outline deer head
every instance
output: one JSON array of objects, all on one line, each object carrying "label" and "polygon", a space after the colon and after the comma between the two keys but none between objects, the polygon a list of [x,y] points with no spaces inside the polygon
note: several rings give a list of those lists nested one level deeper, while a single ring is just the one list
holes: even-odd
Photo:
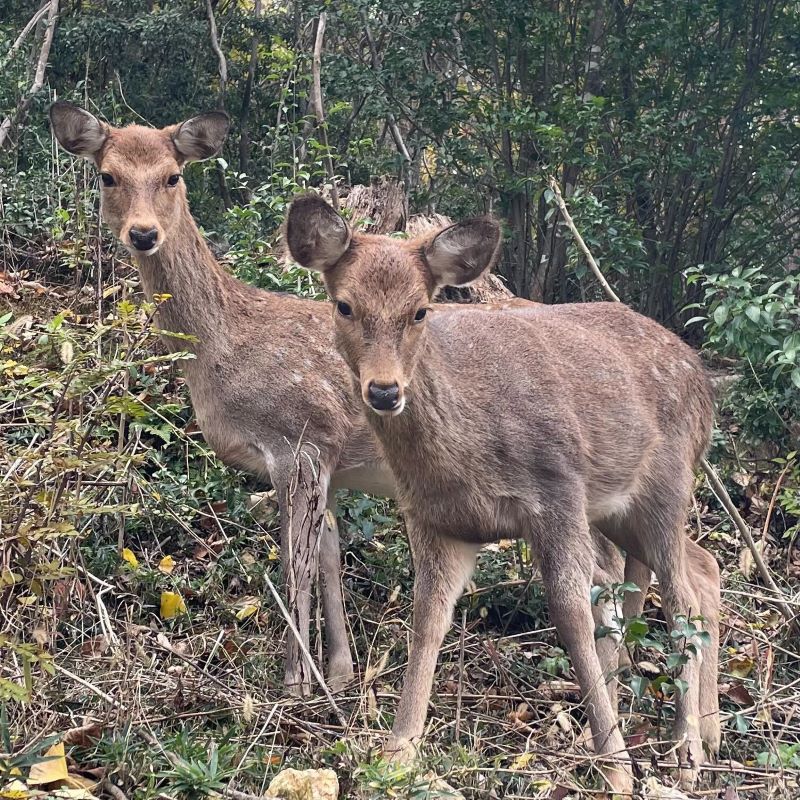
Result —
[{"label": "deer head", "polygon": [[499,223],[488,217],[466,220],[421,238],[404,240],[352,232],[344,219],[319,197],[308,195],[296,199],[290,207],[286,227],[286,240],[292,256],[301,265],[321,272],[328,292],[335,305],[334,317],[336,346],[357,379],[364,403],[378,415],[392,416],[400,414],[405,407],[406,393],[423,349],[431,301],[440,285],[463,286],[476,280],[495,263],[501,240]]},{"label": "deer head", "polygon": [[186,163],[210,158],[219,152],[229,127],[229,118],[222,112],[205,113],[179,124],[160,129],[153,129],[136,125],[120,128],[109,127],[83,108],[58,100],[49,111],[52,129],[59,143],[67,152],[90,160],[99,172],[101,184],[101,211],[103,218],[123,244],[136,256],[152,256],[164,245],[179,220],[188,213],[185,188],[181,176]]}]

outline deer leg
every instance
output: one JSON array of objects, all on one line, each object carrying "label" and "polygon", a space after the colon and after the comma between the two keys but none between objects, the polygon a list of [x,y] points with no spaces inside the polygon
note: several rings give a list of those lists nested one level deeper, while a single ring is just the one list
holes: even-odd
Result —
[{"label": "deer leg", "polygon": [[[624,575],[625,582],[636,584],[640,590],[627,592],[623,599],[623,607],[622,611],[624,620],[629,620],[641,616],[643,612],[646,595],[652,580],[652,574],[649,567],[629,554],[625,556]],[[624,669],[631,667],[631,654],[627,647],[622,647],[619,654],[619,666]]]},{"label": "deer leg", "polygon": [[719,569],[716,559],[699,545],[691,540],[686,540],[687,564],[699,603],[700,612],[704,619],[703,625],[710,637],[710,644],[705,650],[699,664],[699,700],[700,718],[699,723],[700,735],[710,757],[715,758],[719,750],[721,735],[719,713],[718,680],[719,627],[720,609],[720,578]]},{"label": "deer leg", "polygon": [[[610,702],[616,715],[618,709],[618,685],[617,674],[622,651],[621,646],[621,636],[617,631],[618,625],[615,618],[620,616],[620,610],[611,598],[600,600],[591,607],[596,630],[599,627],[609,628],[613,631],[596,639],[596,649],[605,680]],[[596,528],[591,529],[595,559],[592,582],[596,586],[603,586],[622,582],[624,575],[624,559],[619,549]]]},{"label": "deer leg", "polygon": [[584,530],[573,530],[572,542],[561,537],[557,547],[543,547],[542,572],[550,614],[560,637],[569,652],[587,710],[593,738],[593,746],[596,753],[614,758],[615,765],[602,768],[612,793],[631,795],[633,790],[633,779],[623,738],[617,726],[617,716],[605,687],[605,679],[594,643],[594,625],[590,600],[590,580],[592,565],[579,555],[587,552],[589,531],[583,522]]},{"label": "deer leg", "polygon": [[[717,653],[702,652],[700,642],[692,642],[698,649],[697,656],[688,651],[686,663],[679,669],[678,678],[684,682],[685,691],[675,691],[675,719],[673,737],[678,744],[678,752],[681,788],[691,790],[697,778],[699,767],[703,760],[703,752],[699,730],[700,663],[707,658],[717,658]],[[678,616],[689,618],[702,613],[690,579],[691,573],[687,566],[685,547],[686,539],[681,525],[670,543],[670,552],[653,562],[661,587],[663,608],[669,628],[673,631],[678,627]],[[690,643],[677,640],[676,644],[679,648]]]},{"label": "deer leg", "polygon": [[290,693],[306,697],[311,692],[311,673],[305,653],[310,653],[309,638],[312,585],[317,572],[319,544],[328,485],[321,485],[316,467],[301,452],[287,472],[288,478],[282,486],[276,485],[281,519],[281,556],[287,607],[300,639],[292,631],[288,630],[285,666],[285,685]]},{"label": "deer leg", "polygon": [[439,536],[431,532],[417,530],[408,522],[415,572],[413,630],[411,650],[402,692],[391,735],[383,750],[391,758],[406,758],[413,754],[412,740],[421,736],[424,729],[437,661],[443,638],[450,626],[454,607],[473,569],[478,546]]},{"label": "deer leg", "polygon": [[341,579],[341,556],[339,534],[335,515],[336,501],[334,492],[330,491],[328,495],[327,510],[324,516],[320,552],[320,582],[325,621],[325,632],[328,650],[327,682],[332,692],[339,692],[353,679],[354,673],[344,606]]}]

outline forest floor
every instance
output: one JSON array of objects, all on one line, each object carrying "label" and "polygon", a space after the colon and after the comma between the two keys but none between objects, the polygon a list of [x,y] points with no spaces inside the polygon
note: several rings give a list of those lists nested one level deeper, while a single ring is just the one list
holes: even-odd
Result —
[{"label": "forest floor", "polygon": [[[145,390],[134,379],[113,396],[149,397],[158,414],[140,420],[132,407],[115,405],[92,434],[90,452],[126,456],[105,479],[105,509],[73,514],[74,528],[42,538],[4,567],[0,611],[4,636],[37,645],[36,652],[12,648],[3,656],[1,678],[27,689],[17,697],[4,696],[0,721],[0,777],[27,775],[31,764],[63,766],[59,757],[41,763],[41,755],[59,738],[67,745],[64,765],[89,795],[138,799],[262,795],[274,774],[285,768],[331,767],[339,777],[341,798],[452,798],[446,786],[431,781],[431,772],[468,798],[562,798],[601,796],[599,775],[581,736],[585,718],[568,661],[557,642],[527,548],[511,543],[486,548],[442,649],[421,759],[413,768],[388,766],[379,759],[380,736],[389,730],[400,691],[410,636],[412,576],[407,542],[393,506],[380,498],[343,495],[340,511],[345,595],[358,679],[332,703],[320,692],[304,700],[286,697],[282,685],[286,624],[268,586],[280,586],[277,510],[268,492],[253,507],[246,501],[260,489],[218,463],[198,438],[180,376],[172,363],[138,361]],[[751,558],[713,496],[699,479],[688,533],[715,554],[722,569],[722,638],[719,687],[724,725],[719,763],[704,769],[696,797],[785,798],[800,796],[800,659],[798,645],[757,579]],[[73,313],[64,320],[76,349],[88,340],[99,313],[96,292],[32,280],[1,300],[20,324],[2,352],[7,379],[27,380],[54,314],[68,307]],[[664,656],[655,649],[638,648],[633,672],[645,682],[621,676],[621,713],[626,739],[643,777],[672,783],[666,737],[673,702],[658,690]],[[777,475],[741,458],[727,472],[740,490],[740,505],[757,531],[768,518]],[[764,554],[781,583],[797,585],[800,557],[790,542],[767,539]],[[666,639],[657,586],[650,592],[645,619],[654,638]],[[13,415],[7,394],[0,404],[8,444],[21,436],[27,420]],[[92,387],[75,419],[86,420],[101,392]],[[48,564],[48,577],[25,581],[32,562]],[[315,654],[323,658],[321,610],[316,609]],[[96,467],[61,464],[97,478]],[[47,435],[47,426],[38,418],[28,422]]]}]

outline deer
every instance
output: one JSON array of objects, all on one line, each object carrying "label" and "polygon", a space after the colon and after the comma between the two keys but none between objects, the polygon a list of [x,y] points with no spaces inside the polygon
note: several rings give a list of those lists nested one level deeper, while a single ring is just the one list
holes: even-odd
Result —
[{"label": "deer", "polygon": [[[354,401],[362,407],[392,472],[411,547],[415,574],[411,653],[392,730],[383,750],[391,758],[412,758],[424,729],[439,650],[457,600],[472,572],[479,548],[498,539],[523,538],[538,558],[550,616],[570,655],[588,717],[594,751],[604,757],[603,776],[613,793],[633,792],[633,771],[596,648],[589,590],[593,568],[591,526],[626,553],[625,577],[657,575],[668,627],[703,616],[678,672],[686,691],[676,693],[674,727],[680,782],[686,788],[695,782],[707,748],[712,756],[719,747],[720,727],[716,687],[720,583],[716,559],[684,535],[695,467],[708,445],[713,417],[713,395],[699,356],[673,333],[620,303],[508,306],[501,314],[443,315],[430,301],[440,285],[468,286],[496,263],[501,244],[501,227],[491,216],[468,219],[421,238],[406,241],[356,232],[321,198],[307,194],[292,201],[285,223],[286,242],[295,261],[320,273],[333,306],[335,346],[350,369]],[[626,610],[642,604],[636,597]]]},{"label": "deer", "polygon": [[[304,696],[311,692],[312,676],[308,662],[312,584],[319,571],[328,654],[327,685],[336,693],[352,682],[354,672],[342,595],[338,531],[335,519],[335,489],[354,489],[393,498],[395,480],[382,458],[362,411],[351,403],[349,371],[332,344],[332,324],[325,304],[249,287],[226,272],[211,253],[190,213],[182,174],[187,164],[213,157],[222,147],[230,123],[226,114],[214,111],[159,130],[142,126],[112,127],[78,106],[60,100],[50,107],[51,128],[60,146],[71,154],[89,160],[100,175],[101,217],[131,254],[147,297],[170,296],[158,306],[157,319],[165,346],[173,352],[189,350],[193,357],[182,364],[195,414],[205,439],[223,462],[273,485],[279,506],[281,552],[288,609],[300,639],[290,634],[286,645],[284,683],[290,692]],[[623,570],[619,554],[597,545],[597,583],[620,582]],[[478,313],[478,306],[451,305],[444,314]],[[606,641],[597,643],[606,664],[616,657]],[[608,617],[609,609],[597,607],[598,619]],[[169,333],[190,334],[191,342]],[[489,313],[493,306],[485,305],[480,313]]]}]

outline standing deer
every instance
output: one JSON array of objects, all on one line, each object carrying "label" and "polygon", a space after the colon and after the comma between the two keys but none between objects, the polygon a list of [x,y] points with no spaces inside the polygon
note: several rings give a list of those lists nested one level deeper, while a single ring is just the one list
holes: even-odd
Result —
[{"label": "standing deer", "polygon": [[[220,150],[229,125],[227,116],[215,111],[160,130],[136,125],[115,129],[73,104],[58,101],[50,109],[51,126],[59,143],[67,152],[89,159],[100,173],[102,217],[133,256],[147,297],[163,293],[172,297],[158,308],[158,323],[163,330],[193,335],[193,342],[164,335],[165,345],[174,351],[190,349],[195,357],[185,362],[184,369],[195,413],[206,440],[224,462],[273,483],[280,509],[282,555],[289,609],[307,650],[309,638],[311,591],[319,556],[328,653],[328,684],[339,691],[354,675],[341,592],[338,533],[324,507],[333,505],[333,489],[348,488],[394,496],[394,478],[382,462],[361,410],[351,404],[349,371],[332,346],[332,325],[326,304],[248,287],[225,272],[210,252],[190,213],[181,174],[187,163],[212,157]],[[285,682],[290,690],[305,695],[310,689],[310,673],[295,636],[288,635]],[[597,582],[620,581],[622,570],[616,553],[598,546]],[[478,307],[449,306],[444,315],[477,313]],[[615,657],[604,641],[604,664]]]},{"label": "standing deer", "polygon": [[524,538],[538,556],[551,616],[571,656],[587,710],[595,751],[608,757],[604,774],[614,792],[631,793],[633,785],[628,756],[593,642],[590,584],[593,566],[590,526],[595,525],[627,554],[626,575],[654,570],[659,580],[667,623],[674,629],[682,617],[704,616],[712,646],[687,659],[679,673],[687,689],[675,697],[675,731],[683,785],[693,784],[703,757],[702,740],[713,753],[719,744],[716,674],[718,635],[719,571],[714,558],[689,541],[684,532],[694,467],[707,445],[712,419],[712,393],[697,354],[661,326],[623,306],[608,303],[539,306],[534,313],[512,304],[503,314],[445,315],[429,304],[438,286],[470,284],[495,263],[500,243],[500,227],[490,218],[471,219],[424,238],[405,241],[356,233],[319,197],[296,198],[287,217],[286,238],[295,261],[321,272],[334,306],[335,345],[352,372],[354,388],[394,475],[416,566],[412,654],[387,751],[402,754],[423,731],[438,653],[456,601],[472,571],[479,547],[502,538]]}]

